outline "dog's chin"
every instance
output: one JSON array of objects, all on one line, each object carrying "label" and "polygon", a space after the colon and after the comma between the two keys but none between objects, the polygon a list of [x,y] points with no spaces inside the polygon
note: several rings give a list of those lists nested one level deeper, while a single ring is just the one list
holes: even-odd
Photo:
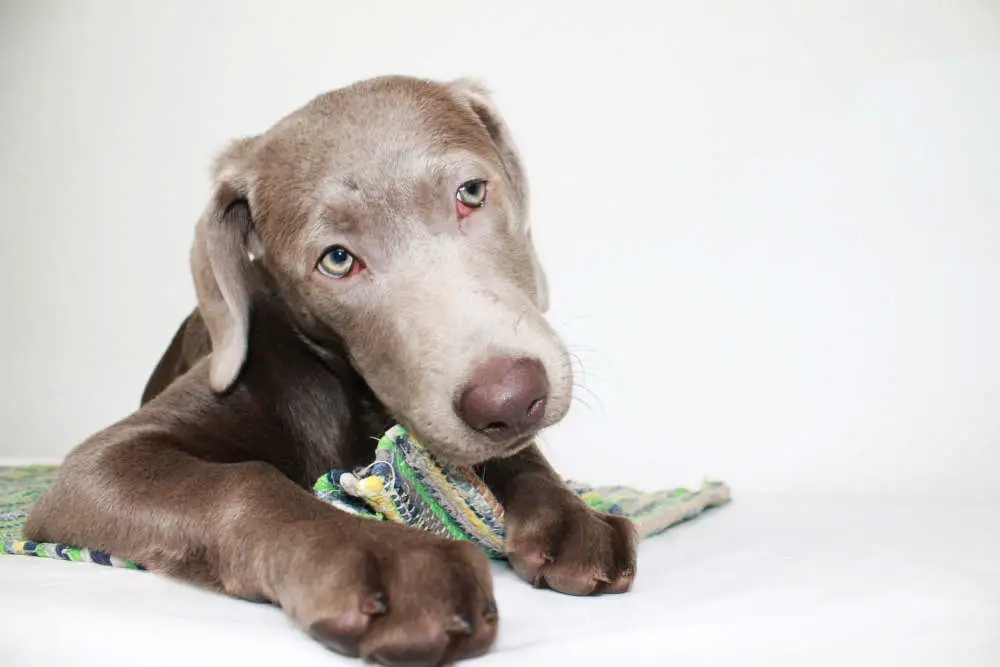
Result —
[{"label": "dog's chin", "polygon": [[440,462],[465,467],[478,466],[491,460],[508,458],[516,455],[532,445],[537,433],[525,434],[508,443],[494,443],[476,434],[472,434],[458,442],[446,442],[429,434],[425,435],[414,429],[409,429],[414,438],[423,446]]}]

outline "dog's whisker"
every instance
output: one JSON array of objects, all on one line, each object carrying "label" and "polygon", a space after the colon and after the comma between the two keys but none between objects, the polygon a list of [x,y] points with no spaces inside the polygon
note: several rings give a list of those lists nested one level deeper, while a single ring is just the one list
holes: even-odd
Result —
[{"label": "dog's whisker", "polygon": [[[577,360],[575,364],[572,360],[565,363],[561,367],[563,371],[569,371],[573,386],[581,388],[596,396],[589,385],[589,380],[593,379],[601,383],[606,382],[605,378],[586,369],[583,363]],[[578,367],[579,373],[576,372]]]},{"label": "dog's whisker", "polygon": [[570,357],[571,361],[575,360],[580,370],[580,373],[582,377],[582,380],[585,384],[587,380],[587,373],[582,359],[575,352],[569,351],[568,353]]},{"label": "dog's whisker", "polygon": [[[587,392],[592,399],[596,402],[601,410],[605,410],[606,408],[603,403],[600,397],[593,391],[588,387],[578,384],[574,383],[574,387],[582,390]],[[574,398],[579,398],[578,394],[574,394]]]},{"label": "dog's whisker", "polygon": [[582,380],[580,381],[587,382],[588,379],[597,381],[599,383],[606,383],[607,379],[601,375],[597,373],[593,372],[593,370],[588,370],[586,377],[580,379]]},{"label": "dog's whisker", "polygon": [[576,368],[575,364],[579,364],[582,368],[582,362],[578,358],[574,358],[570,352],[566,359],[561,362],[560,368],[563,370],[572,370]]},{"label": "dog's whisker", "polygon": [[572,358],[576,355],[570,352],[570,360],[563,363],[560,369],[570,371],[575,378],[579,369],[579,375],[582,382],[586,383],[591,379],[596,380],[602,383],[608,381],[602,375],[593,371],[592,366],[584,364],[579,358]]},{"label": "dog's whisker", "polygon": [[568,353],[575,356],[580,360],[589,364],[600,364],[606,362],[606,355],[596,350],[571,346],[565,346]]},{"label": "dog's whisker", "polygon": [[[585,391],[590,398],[599,403],[601,403],[601,399],[588,387],[581,384],[574,384],[572,388],[577,389],[581,391]],[[579,396],[579,392],[574,395]]]},{"label": "dog's whisker", "polygon": [[576,323],[583,319],[589,318],[594,316],[594,313],[586,313],[586,312],[574,316],[570,316],[569,319],[562,320],[559,328],[567,327],[572,324]]},{"label": "dog's whisker", "polygon": [[594,352],[598,352],[600,351],[596,348],[575,343],[568,343],[568,347],[570,347],[574,349],[578,349],[583,351]]},{"label": "dog's whisker", "polygon": [[586,346],[567,344],[566,346],[567,350],[578,354],[583,358],[584,356],[592,360],[599,360],[606,355],[602,350]]},{"label": "dog's whisker", "polygon": [[594,410],[592,406],[576,394],[572,395],[572,401],[578,402],[586,408],[592,414],[594,414]]}]

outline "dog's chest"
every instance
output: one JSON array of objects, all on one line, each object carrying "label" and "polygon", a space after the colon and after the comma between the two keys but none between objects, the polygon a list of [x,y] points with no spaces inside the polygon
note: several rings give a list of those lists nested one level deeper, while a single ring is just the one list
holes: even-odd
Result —
[{"label": "dog's chest", "polygon": [[357,386],[356,382],[314,369],[305,370],[300,368],[282,390],[280,405],[275,406],[280,413],[283,429],[296,444],[294,467],[299,469],[304,477],[303,482],[311,485],[322,475],[332,469],[351,470],[372,462],[379,436],[391,425],[381,406],[364,386]]}]

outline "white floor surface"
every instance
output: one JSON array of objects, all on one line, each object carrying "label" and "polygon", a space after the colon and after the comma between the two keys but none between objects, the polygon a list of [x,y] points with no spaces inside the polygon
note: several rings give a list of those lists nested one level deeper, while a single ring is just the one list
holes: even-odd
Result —
[{"label": "white floor surface", "polygon": [[[498,643],[489,655],[466,664],[487,665],[789,665],[927,665],[1000,666],[1000,522],[995,515],[1000,499],[939,496],[918,501],[857,499],[819,496],[791,501],[773,497],[742,497],[736,489],[734,503],[641,544],[639,576],[633,593],[586,600],[530,589],[501,564],[494,569],[502,626]],[[0,664],[92,664],[106,667],[228,664],[361,664],[326,652],[290,625],[279,610],[197,590],[150,573],[119,570],[94,565],[12,556],[0,558]]]}]

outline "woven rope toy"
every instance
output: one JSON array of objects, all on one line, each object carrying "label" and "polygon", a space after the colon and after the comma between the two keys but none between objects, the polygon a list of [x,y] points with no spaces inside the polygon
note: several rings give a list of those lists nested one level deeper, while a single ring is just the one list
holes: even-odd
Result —
[{"label": "woven rope toy", "polygon": [[[504,558],[504,510],[490,491],[472,469],[438,461],[400,425],[395,425],[381,438],[377,446],[375,461],[367,467],[352,472],[333,470],[321,477],[314,486],[314,495],[345,511],[375,519],[389,520],[423,529],[443,536],[475,543],[492,558]],[[700,490],[672,489],[654,492],[645,492],[622,486],[593,486],[568,480],[566,484],[596,511],[629,517],[634,523],[640,538],[652,536],[678,523],[695,517],[708,508],[724,504],[730,500],[729,487],[721,482],[707,481]]]},{"label": "woven rope toy", "polygon": [[[439,462],[401,426],[394,426],[379,440],[374,463],[353,472],[334,470],[322,476],[314,485],[313,494],[339,509],[376,520],[389,520],[424,529],[446,537],[474,542],[492,558],[504,558],[504,510],[489,490],[471,469]],[[633,521],[640,538],[652,536],[674,525],[698,516],[707,508],[724,504],[730,500],[730,490],[724,483],[708,481],[699,490],[675,489],[646,492],[623,486],[594,486],[568,480],[566,484],[596,511],[627,517]],[[24,555],[94,563],[107,566],[143,569],[142,565],[83,545],[37,542],[23,539],[21,531],[32,505],[55,481],[59,466],[29,466],[18,468],[0,468],[0,554]]]}]

